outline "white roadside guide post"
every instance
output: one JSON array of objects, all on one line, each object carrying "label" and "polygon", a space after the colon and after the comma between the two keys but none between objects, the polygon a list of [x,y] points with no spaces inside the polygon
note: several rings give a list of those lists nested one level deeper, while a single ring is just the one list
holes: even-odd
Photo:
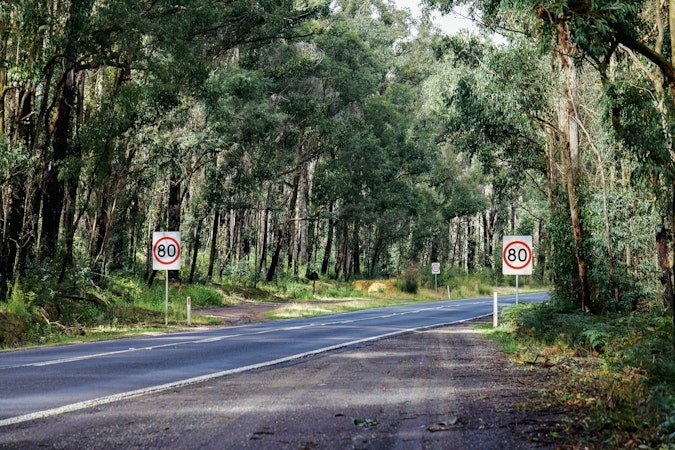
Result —
[{"label": "white roadside guide post", "polygon": [[153,232],[153,243],[152,248],[153,266],[153,270],[165,270],[165,326],[168,326],[168,270],[179,270],[181,263],[180,257],[181,253],[180,232]]},{"label": "white roadside guide post", "polygon": [[[533,267],[532,236],[504,236],[503,241],[502,266],[504,275],[516,275],[516,305],[519,301],[519,275],[532,275]],[[495,291],[494,296],[494,325],[497,326],[497,294]]]},{"label": "white roadside guide post", "polygon": [[493,295],[493,327],[497,327],[498,325],[498,293],[496,290]]}]

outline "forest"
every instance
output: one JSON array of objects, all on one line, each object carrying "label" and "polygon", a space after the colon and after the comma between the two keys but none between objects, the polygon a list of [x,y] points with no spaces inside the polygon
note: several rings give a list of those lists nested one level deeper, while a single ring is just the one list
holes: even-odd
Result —
[{"label": "forest", "polygon": [[152,231],[182,231],[184,270],[169,275],[186,283],[215,281],[235,272],[251,282],[271,282],[281,275],[302,278],[310,274],[337,279],[396,276],[410,267],[426,268],[434,260],[466,272],[500,270],[500,239],[505,233],[534,235],[537,277],[553,284],[555,292],[594,314],[673,305],[673,102],[675,83],[672,5],[661,2],[514,2],[476,1],[467,5],[484,32],[445,36],[429,19],[430,7],[449,12],[457,2],[428,0],[426,14],[418,20],[389,1],[188,1],[16,0],[0,4],[0,157],[1,187],[0,302],[10,302],[14,291],[34,297],[69,295],[118,273],[131,272],[151,282],[155,277],[149,256]]},{"label": "forest", "polygon": [[555,292],[593,314],[673,307],[672,263],[675,191],[673,121],[675,82],[674,5],[656,1],[541,2],[480,0],[466,4],[483,31],[446,36],[428,19],[430,10],[449,11],[459,2],[428,0],[426,13],[418,20],[389,1],[192,1],[14,0],[0,4],[0,167],[1,179],[0,304],[21,296],[39,304],[47,296],[74,295],[119,273],[132,273],[152,283],[155,276],[149,256],[152,231],[182,231],[184,269],[169,276],[187,283],[216,281],[234,273],[252,282],[272,282],[279,276],[343,278],[396,276],[411,267],[426,268],[433,260],[465,272],[500,271],[500,239],[505,233],[534,235],[537,277],[553,285]]},{"label": "forest", "polygon": [[[446,278],[451,273],[487,273],[497,281],[501,272],[501,240],[503,235],[533,235],[536,279],[552,287],[554,298],[596,321],[642,317],[669,326],[664,360],[673,360],[673,266],[675,223],[675,0],[423,0],[424,13],[419,19],[389,0],[5,0],[0,3],[0,312],[7,315],[11,305],[59,311],[61,301],[86,300],[120,275],[136,277],[151,285],[156,275],[150,257],[152,231],[181,231],[183,268],[167,273],[176,282],[209,284],[234,276],[253,286],[284,278],[352,280],[397,277],[409,271],[427,271],[431,262],[441,262]],[[430,19],[431,12],[447,13],[459,5],[467,8],[479,31],[447,36]],[[599,350],[597,335],[586,340]]]}]

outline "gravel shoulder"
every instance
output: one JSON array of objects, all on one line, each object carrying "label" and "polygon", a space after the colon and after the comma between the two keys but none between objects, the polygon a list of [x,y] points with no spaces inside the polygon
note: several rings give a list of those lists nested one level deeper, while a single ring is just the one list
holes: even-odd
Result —
[{"label": "gravel shoulder", "polygon": [[532,411],[528,406],[536,402],[547,381],[546,369],[519,367],[510,362],[495,343],[481,336],[474,322],[407,334],[266,368],[230,376],[176,390],[123,401],[99,407],[3,428],[0,432],[0,448],[107,449],[111,448],[180,449],[508,449],[560,448],[554,434],[559,412],[553,409]]}]

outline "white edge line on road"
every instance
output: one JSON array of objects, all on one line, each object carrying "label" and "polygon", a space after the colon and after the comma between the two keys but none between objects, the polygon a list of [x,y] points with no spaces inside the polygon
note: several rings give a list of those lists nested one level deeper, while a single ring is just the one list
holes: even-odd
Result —
[{"label": "white edge line on road", "polygon": [[13,425],[33,420],[46,418],[85,409],[104,405],[124,400],[187,386],[226,376],[279,364],[363,343],[382,339],[414,331],[430,329],[457,324],[493,315],[489,314],[423,327],[411,328],[353,341],[343,343],[311,351],[261,363],[223,371],[169,383],[107,396],[75,403],[63,406],[0,420],[0,427]]}]

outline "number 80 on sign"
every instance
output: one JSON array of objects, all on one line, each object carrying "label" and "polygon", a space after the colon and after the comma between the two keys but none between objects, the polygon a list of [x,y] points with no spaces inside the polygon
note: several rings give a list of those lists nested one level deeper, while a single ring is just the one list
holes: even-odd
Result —
[{"label": "number 80 on sign", "polygon": [[181,255],[180,232],[153,232],[152,259],[153,257],[153,270],[179,270],[181,263],[180,257]]},{"label": "number 80 on sign", "polygon": [[504,236],[503,245],[503,255],[502,266],[504,275],[532,275],[533,269],[532,236]]}]

